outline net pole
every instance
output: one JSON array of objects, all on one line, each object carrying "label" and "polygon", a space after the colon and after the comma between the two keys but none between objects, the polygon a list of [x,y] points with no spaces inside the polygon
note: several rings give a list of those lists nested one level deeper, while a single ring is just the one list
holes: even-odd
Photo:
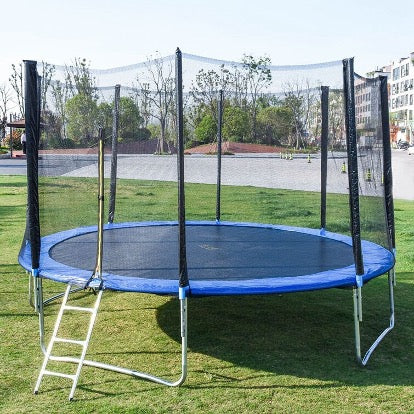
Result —
[{"label": "net pole", "polygon": [[361,242],[360,221],[359,194],[357,144],[357,137],[355,113],[354,71],[353,58],[343,60],[344,89],[345,107],[345,121],[347,145],[348,169],[349,197],[352,241],[353,243],[353,252],[354,256],[358,287],[362,286],[362,276],[364,273],[362,250]]},{"label": "net pole", "polygon": [[102,272],[103,250],[103,231],[104,209],[104,129],[99,127],[98,155],[98,233],[97,244],[96,263],[94,271],[92,276],[87,283],[85,287],[91,286],[90,284],[94,279],[98,279],[100,282],[99,288],[103,287],[102,286]]},{"label": "net pole", "polygon": [[120,90],[121,86],[118,84],[115,86],[113,116],[112,135],[111,169],[110,190],[108,222],[112,224],[114,220],[115,210],[116,196],[117,174],[118,139],[119,125],[119,110]]},{"label": "net pole", "polygon": [[218,113],[218,121],[217,144],[217,186],[216,209],[216,222],[220,222],[221,208],[221,173],[222,151],[222,131],[223,109],[223,90],[219,90]]},{"label": "net pole", "polygon": [[322,86],[321,89],[321,207],[320,217],[321,219],[321,229],[326,229],[326,210],[327,204],[326,200],[327,180],[327,165],[328,145],[329,123],[329,86]]},{"label": "net pole", "polygon": [[186,255],[186,239],[185,216],[185,204],[184,181],[184,132],[183,109],[182,62],[182,53],[178,47],[176,51],[175,67],[176,89],[177,126],[177,158],[178,192],[178,216],[179,238],[179,285],[182,289],[188,285],[187,260]]},{"label": "net pole", "polygon": [[381,111],[382,124],[383,142],[383,154],[384,158],[383,167],[384,169],[383,174],[384,184],[385,202],[387,222],[388,238],[391,249],[395,249],[395,228],[394,219],[393,186],[392,171],[391,152],[390,135],[389,116],[388,99],[387,78],[383,76],[380,76],[380,89]]},{"label": "net pole", "polygon": [[38,184],[38,149],[40,129],[40,110],[38,92],[39,94],[37,67],[37,61],[24,60],[25,82],[24,86],[25,98],[25,120],[26,142],[27,176],[28,208],[27,207],[29,236],[31,248],[31,257],[33,273],[36,277],[39,267],[40,245],[40,232],[39,209]]}]

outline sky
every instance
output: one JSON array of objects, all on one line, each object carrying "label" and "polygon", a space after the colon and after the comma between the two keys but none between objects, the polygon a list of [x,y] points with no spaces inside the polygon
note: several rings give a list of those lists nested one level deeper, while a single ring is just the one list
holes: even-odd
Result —
[{"label": "sky", "polygon": [[93,68],[105,69],[144,61],[157,51],[162,55],[171,55],[178,45],[183,52],[220,59],[240,61],[244,54],[270,57],[272,65],[306,64],[336,60],[355,56],[355,71],[365,73],[414,52],[414,0],[389,1],[351,0],[344,1],[330,0],[261,0],[257,1],[233,0],[40,0],[17,0],[2,2],[0,31],[2,40],[0,59],[0,85],[5,84],[10,76],[12,63],[16,64],[25,59],[44,61],[55,64],[72,64],[75,58],[86,58]]}]

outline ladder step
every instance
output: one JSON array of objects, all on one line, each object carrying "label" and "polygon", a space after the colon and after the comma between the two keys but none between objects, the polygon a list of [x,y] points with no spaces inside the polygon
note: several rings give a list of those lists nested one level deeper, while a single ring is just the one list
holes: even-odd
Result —
[{"label": "ladder step", "polygon": [[81,311],[85,312],[89,312],[93,313],[95,310],[95,308],[80,307],[76,306],[65,305],[64,308],[66,310]]},{"label": "ladder step", "polygon": [[54,371],[44,370],[43,375],[47,375],[54,376],[71,379],[73,381],[74,381],[76,376],[75,375],[67,374],[62,373]]},{"label": "ladder step", "polygon": [[58,356],[50,355],[49,358],[49,360],[53,361],[68,362],[79,364],[80,360],[80,358],[73,357],[67,356]]},{"label": "ladder step", "polygon": [[86,341],[82,340],[77,340],[65,338],[55,337],[54,340],[56,342],[66,343],[75,344],[83,346],[85,345]]}]

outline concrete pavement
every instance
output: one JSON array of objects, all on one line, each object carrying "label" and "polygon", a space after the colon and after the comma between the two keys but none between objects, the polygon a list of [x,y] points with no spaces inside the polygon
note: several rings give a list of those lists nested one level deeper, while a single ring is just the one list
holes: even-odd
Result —
[{"label": "concrete pavement", "polygon": [[[305,156],[297,157],[292,160],[281,160],[279,156],[264,154],[244,154],[235,156],[224,156],[222,163],[222,184],[227,185],[242,185],[272,188],[282,188],[315,191],[319,191],[320,173],[320,160],[318,156],[312,156],[310,164]],[[176,156],[135,155],[121,155],[118,160],[118,177],[126,178],[176,181]],[[409,156],[407,151],[392,150],[394,189],[394,198],[401,199],[414,200],[414,156]],[[48,156],[47,175],[55,173],[72,176],[96,176],[96,163],[93,157],[80,156],[75,159],[61,156]],[[192,155],[185,157],[185,173],[187,182],[216,184],[216,160],[215,156]],[[347,192],[347,175],[339,173],[346,154],[335,154],[334,158],[330,156],[328,162],[328,191],[337,192]],[[26,175],[26,160],[21,158],[0,159],[0,175]],[[109,176],[109,170],[110,166],[109,157],[106,157],[106,176]]]}]

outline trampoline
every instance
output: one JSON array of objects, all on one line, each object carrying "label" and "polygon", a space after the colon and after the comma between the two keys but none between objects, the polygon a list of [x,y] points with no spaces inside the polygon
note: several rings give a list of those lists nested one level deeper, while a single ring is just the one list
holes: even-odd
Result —
[{"label": "trampoline", "polygon": [[[313,229],[251,223],[213,222],[186,222],[189,296],[264,294],[283,293],[339,287],[356,286],[355,269],[351,237]],[[103,240],[103,288],[114,290],[151,293],[166,295],[178,295],[177,273],[178,258],[176,253],[178,249],[177,222],[145,222],[141,223],[122,223],[105,225]],[[69,230],[42,237],[40,256],[40,276],[57,281],[83,286],[88,282],[95,264],[97,226]],[[372,242],[363,241],[364,268],[363,283],[385,273],[394,266],[394,256],[390,251]],[[31,270],[30,253],[27,248],[21,256],[20,263],[26,270]]]},{"label": "trampoline", "polygon": [[[115,85],[114,91],[109,192],[105,193],[104,130],[100,128],[96,153],[83,158],[74,152],[58,159],[45,153],[39,158],[40,124],[40,87],[35,61],[25,61],[25,101],[27,149],[28,204],[26,229],[18,261],[29,273],[29,296],[39,317],[40,342],[44,358],[34,390],[38,392],[43,376],[50,375],[71,379],[72,383],[69,399],[73,398],[82,366],[86,365],[118,372],[169,386],[180,386],[187,377],[188,297],[281,294],[335,288],[349,288],[352,292],[356,359],[364,366],[380,342],[394,326],[394,287],[395,237],[392,191],[391,153],[388,118],[387,78],[365,79],[353,73],[353,59],[345,59],[341,66],[343,90],[333,86],[332,93],[346,105],[335,114],[345,127],[343,135],[329,130],[329,86],[317,86],[308,92],[316,95],[320,91],[320,114],[314,113],[320,137],[320,168],[315,169],[309,153],[307,163],[302,162],[302,179],[319,180],[312,192],[296,191],[297,171],[284,164],[282,153],[275,169],[267,167],[268,173],[284,175],[290,186],[280,186],[289,193],[286,206],[277,191],[259,197],[256,190],[243,193],[245,186],[232,190],[231,215],[237,202],[247,205],[246,194],[252,194],[263,203],[268,221],[276,224],[224,221],[221,214],[222,132],[224,98],[224,91],[217,91],[217,185],[206,190],[203,206],[211,201],[211,189],[216,190],[215,221],[201,221],[215,217],[209,208],[201,212],[198,204],[192,205],[193,222],[186,214],[184,155],[184,117],[182,55],[177,48],[175,84],[176,103],[177,185],[176,201],[170,202],[167,184],[151,179],[143,184],[138,175],[119,182],[119,171],[138,172],[146,167],[139,163],[141,154],[132,152],[119,160],[131,162],[118,170],[118,137],[120,110],[120,84]],[[87,349],[104,290],[178,296],[181,340],[181,375],[174,381],[136,370],[85,359]],[[362,319],[362,289],[367,282],[388,272],[389,323],[362,357],[359,325]],[[63,314],[67,312],[88,312],[90,318],[85,340],[58,336]],[[369,128],[358,130],[355,115],[355,94],[362,91],[370,97],[373,114]],[[44,305],[64,296],[49,343],[45,343]],[[93,308],[68,304],[74,291],[88,288],[96,294]],[[68,284],[64,293],[44,301],[42,279]],[[57,341],[81,346],[80,356],[55,356],[52,351]],[[71,375],[46,369],[50,361],[77,364],[76,374]],[[340,165],[328,164],[328,148],[341,144],[346,141],[346,151],[340,153]],[[159,221],[173,205],[177,210],[177,221]],[[372,146],[363,150],[357,143],[362,134],[368,134]],[[314,228],[288,226],[278,217],[288,217],[290,225],[299,214],[300,224]],[[109,195],[108,224],[104,224],[104,199]],[[232,174],[250,174],[250,169],[241,167]],[[237,220],[261,220],[240,217],[241,211],[252,212],[247,208],[241,208]],[[147,202],[146,211],[140,209],[143,193]],[[115,207],[124,209],[116,223]],[[267,169],[255,164],[258,172],[262,175]],[[302,197],[307,197],[307,207],[300,206]],[[137,221],[144,216],[155,219],[147,222]],[[331,232],[327,229],[339,229],[348,235]],[[320,225],[313,219],[319,215]]]}]

